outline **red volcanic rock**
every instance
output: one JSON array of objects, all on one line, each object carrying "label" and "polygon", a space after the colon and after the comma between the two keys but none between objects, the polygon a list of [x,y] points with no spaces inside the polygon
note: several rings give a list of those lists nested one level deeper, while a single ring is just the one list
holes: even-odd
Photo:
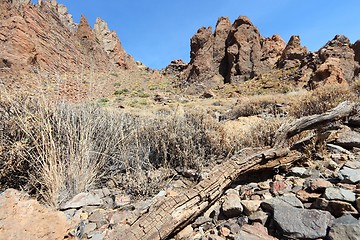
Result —
[{"label": "red volcanic rock", "polygon": [[243,81],[252,78],[258,74],[261,67],[261,53],[260,34],[258,30],[251,22],[247,17],[241,16],[234,23],[229,34],[227,42],[227,51],[226,53],[228,66],[228,70],[226,80],[228,82],[234,82]]},{"label": "red volcanic rock", "polygon": [[[102,70],[111,69],[115,67],[127,68],[133,61],[125,52],[121,47],[119,40],[112,35],[114,44],[111,55],[103,44],[98,42],[96,35],[88,23],[85,17],[81,17],[81,21],[78,26],[72,21],[72,17],[65,6],[54,1],[40,1],[35,5],[25,0],[11,1],[7,0],[5,1],[0,1],[0,45],[2,50],[0,53],[0,72],[4,72],[8,73],[22,71],[42,71],[55,73],[68,72],[75,72],[82,69],[93,69]],[[120,59],[127,59],[127,61],[119,60]]]},{"label": "red volcanic rock", "polygon": [[185,70],[188,72],[187,82],[192,82],[196,80],[202,80],[208,78],[208,74],[214,74],[213,59],[213,40],[212,29],[210,26],[209,28],[201,27],[197,32],[191,39],[191,50],[190,54],[191,60],[188,69]]},{"label": "red volcanic rock", "polygon": [[306,47],[301,46],[300,37],[298,36],[292,36],[286,46],[278,63],[278,67],[280,68],[287,69],[291,68],[298,67],[300,66],[301,62],[308,54],[309,53]]},{"label": "red volcanic rock", "polygon": [[223,76],[226,76],[226,72],[227,68],[225,60],[226,48],[226,41],[228,37],[232,25],[230,21],[227,17],[220,17],[217,22],[215,30],[213,36],[214,34],[213,51],[213,61],[215,65],[215,68],[218,68],[218,73]]},{"label": "red volcanic rock", "polygon": [[310,80],[310,85],[313,89],[320,85],[327,84],[342,84],[346,85],[354,79],[355,74],[358,70],[359,64],[356,60],[356,56],[354,51],[350,43],[349,39],[342,35],[337,35],[334,39],[330,41],[323,47],[317,52],[319,58],[321,63],[319,65],[316,69],[313,76]]},{"label": "red volcanic rock", "polygon": [[264,68],[271,69],[273,69],[280,58],[281,57],[286,45],[285,41],[278,35],[274,35],[271,37],[262,39],[261,49],[262,53],[261,61],[263,62]]},{"label": "red volcanic rock", "polygon": [[135,66],[135,62],[133,58],[125,52],[117,35],[115,31],[110,31],[108,25],[103,19],[97,18],[94,27],[94,32],[97,40],[99,40],[100,44],[107,54],[108,56],[115,65],[125,68],[130,68]]}]

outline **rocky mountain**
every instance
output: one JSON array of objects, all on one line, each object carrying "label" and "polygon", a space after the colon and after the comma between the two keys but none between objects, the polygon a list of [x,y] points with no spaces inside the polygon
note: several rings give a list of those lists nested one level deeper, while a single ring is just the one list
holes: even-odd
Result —
[{"label": "rocky mountain", "polygon": [[187,84],[197,82],[210,84],[214,82],[216,83],[238,83],[261,76],[263,74],[271,72],[275,70],[290,70],[291,74],[286,77],[289,80],[294,80],[313,88],[323,83],[332,83],[347,84],[359,75],[360,45],[359,41],[353,44],[350,43],[349,39],[342,35],[338,35],[332,40],[327,43],[319,50],[315,52],[309,52],[306,47],[302,46],[300,40],[300,36],[292,36],[287,44],[284,41],[280,36],[276,35],[269,38],[262,37],[259,31],[247,17],[240,16],[232,25],[227,17],[223,17],[219,18],[215,29],[202,27],[197,32],[191,39],[190,63],[184,69],[181,74],[182,82]]},{"label": "rocky mountain", "polygon": [[42,71],[54,73],[75,72],[86,69],[90,69],[104,70],[121,68],[126,69],[132,68],[136,65],[134,59],[126,53],[121,44],[118,37],[114,31],[110,31],[106,22],[97,18],[94,28],[91,28],[85,16],[82,16],[79,24],[74,23],[72,17],[65,6],[56,2],[56,0],[47,1],[39,0],[37,4],[32,4],[30,0],[0,0],[0,42],[1,46],[0,59],[0,72],[4,73],[24,71],[27,72],[35,72]]}]

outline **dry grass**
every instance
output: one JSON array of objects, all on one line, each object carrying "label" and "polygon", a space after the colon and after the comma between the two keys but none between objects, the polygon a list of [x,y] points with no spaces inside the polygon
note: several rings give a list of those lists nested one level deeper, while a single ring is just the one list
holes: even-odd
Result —
[{"label": "dry grass", "polygon": [[[234,155],[243,148],[272,146],[275,132],[290,117],[278,117],[279,112],[272,107],[279,103],[290,106],[283,111],[288,111],[291,118],[324,112],[344,100],[358,100],[358,82],[351,89],[339,86],[320,88],[312,92],[298,92],[294,94],[271,94],[256,96],[247,96],[240,98],[230,115],[237,121],[218,122],[213,116],[208,106],[197,108],[191,105],[187,108],[165,109],[157,114],[145,114],[129,113],[119,110],[102,107],[99,103],[88,104],[50,103],[42,99],[6,94],[0,94],[0,190],[11,187],[25,190],[39,197],[44,202],[54,207],[78,193],[101,187],[110,180],[119,188],[135,196],[143,196],[155,194],[175,175],[177,168],[194,169],[200,172],[205,168]],[[269,116],[255,116],[265,113]],[[149,112],[148,108],[144,111]]]},{"label": "dry grass", "polygon": [[290,115],[298,118],[299,117],[305,116],[322,113],[328,110],[333,108],[343,101],[359,101],[359,95],[355,94],[350,87],[339,85],[335,85],[331,86],[324,86],[320,87],[313,91],[308,92],[302,96],[293,100],[289,109],[289,113]]},{"label": "dry grass", "polygon": [[93,104],[85,104],[77,105],[64,103],[51,105],[41,100],[6,96],[2,95],[0,102],[1,120],[0,153],[1,175],[1,187],[26,188],[48,204],[55,207],[65,200],[78,193],[100,186],[110,179],[115,180],[117,185],[132,194],[137,195],[147,195],[155,193],[165,182],[167,178],[174,174],[173,169],[177,167],[195,169],[201,171],[202,167],[209,165],[211,160],[224,158],[231,150],[231,145],[220,124],[207,115],[199,113],[190,113],[169,115],[165,116],[141,117],[117,111],[110,111]]}]

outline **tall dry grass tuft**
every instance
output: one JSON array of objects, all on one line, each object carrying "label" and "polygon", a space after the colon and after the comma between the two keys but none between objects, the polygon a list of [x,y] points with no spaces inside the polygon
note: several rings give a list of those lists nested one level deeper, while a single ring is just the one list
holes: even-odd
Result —
[{"label": "tall dry grass tuft", "polygon": [[316,114],[323,113],[333,108],[343,101],[359,101],[359,97],[350,87],[341,85],[335,85],[331,86],[325,85],[307,93],[293,100],[291,106],[289,110],[289,115],[299,118],[299,117],[311,115]]}]

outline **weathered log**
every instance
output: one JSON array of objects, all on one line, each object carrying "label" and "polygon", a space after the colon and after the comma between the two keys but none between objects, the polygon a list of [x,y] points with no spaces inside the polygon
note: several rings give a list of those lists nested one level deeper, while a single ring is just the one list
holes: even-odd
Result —
[{"label": "weathered log", "polygon": [[[289,152],[288,149],[268,149],[252,156],[234,160],[229,160],[215,167],[209,177],[201,181],[196,185],[178,196],[165,197],[160,201],[151,206],[148,212],[133,223],[129,229],[117,236],[111,236],[112,239],[125,239],[129,240],[148,239],[166,239],[173,233],[181,229],[194,219],[208,207],[222,196],[223,192],[227,189],[234,180],[238,179],[241,174],[247,171],[258,168],[262,162],[266,168],[273,160],[277,166],[278,158],[286,156]],[[296,160],[292,158],[285,159],[283,164]]]},{"label": "weathered log", "polygon": [[193,187],[182,193],[177,196],[169,196],[163,198],[151,206],[148,212],[131,224],[129,229],[123,232],[109,237],[112,239],[124,239],[128,240],[149,239],[165,239],[180,230],[196,218],[221,197],[227,188],[243,174],[250,171],[254,172],[275,167],[281,165],[287,165],[299,160],[298,154],[293,152],[289,154],[290,151],[287,142],[289,138],[303,131],[316,128],[320,125],[349,116],[356,104],[345,102],[332,110],[322,114],[304,117],[280,128],[276,135],[276,144],[273,148],[262,151],[251,156],[228,160],[214,168],[209,177],[201,181]]},{"label": "weathered log", "polygon": [[340,103],[337,107],[322,114],[320,114],[303,117],[290,123],[282,125],[275,135],[275,141],[274,148],[281,148],[287,146],[287,141],[292,137],[306,130],[315,129],[326,124],[330,122],[336,121],[343,118],[349,117],[359,104],[357,103],[345,101],[345,102]]}]

